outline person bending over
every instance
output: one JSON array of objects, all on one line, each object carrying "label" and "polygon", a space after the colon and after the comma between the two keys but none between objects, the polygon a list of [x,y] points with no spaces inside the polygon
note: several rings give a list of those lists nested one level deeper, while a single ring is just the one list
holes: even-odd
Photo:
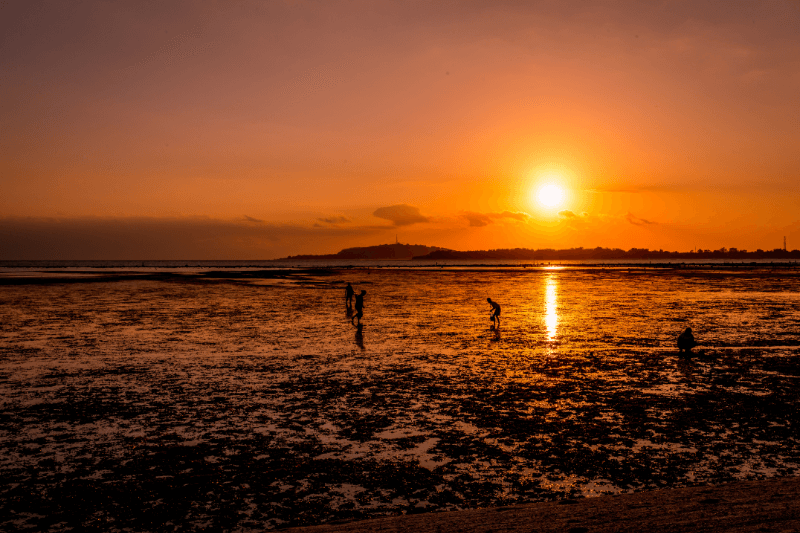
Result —
[{"label": "person bending over", "polygon": [[499,328],[500,324],[500,319],[501,309],[500,305],[495,302],[490,298],[487,298],[487,301],[490,305],[492,309],[490,318],[493,322],[495,326]]}]

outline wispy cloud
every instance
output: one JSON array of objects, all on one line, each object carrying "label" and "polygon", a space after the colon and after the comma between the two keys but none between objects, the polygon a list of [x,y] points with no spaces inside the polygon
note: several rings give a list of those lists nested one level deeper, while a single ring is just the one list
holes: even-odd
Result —
[{"label": "wispy cloud", "polygon": [[493,221],[492,217],[487,214],[478,213],[472,212],[466,212],[461,215],[469,221],[469,225],[475,227],[481,227],[486,226],[492,223]]},{"label": "wispy cloud", "polygon": [[618,188],[610,187],[608,188],[596,188],[584,189],[585,192],[598,194],[607,193],[628,193],[632,194],[642,192],[643,189],[634,187],[626,188]]},{"label": "wispy cloud", "polygon": [[330,216],[332,217],[317,218],[317,221],[327,224],[331,225],[335,225],[347,223],[351,221],[351,219],[347,217],[343,216]]},{"label": "wispy cloud", "polygon": [[638,217],[629,212],[625,215],[625,219],[631,224],[639,226],[657,224],[659,223],[652,221]]},{"label": "wispy cloud", "polygon": [[585,229],[589,227],[598,226],[614,218],[606,215],[591,215],[587,212],[576,213],[570,210],[563,210],[558,212],[559,219],[569,227],[576,229]]},{"label": "wispy cloud", "polygon": [[506,211],[498,213],[480,213],[467,211],[460,213],[462,217],[468,220],[470,226],[475,227],[483,227],[493,223],[498,220],[503,219],[511,219],[521,221],[526,221],[530,218],[529,214],[522,212],[516,212]]},{"label": "wispy cloud", "polygon": [[421,214],[419,208],[403,204],[396,205],[379,208],[373,212],[373,216],[391,221],[396,226],[404,226],[419,223],[429,222],[431,220]]},{"label": "wispy cloud", "polygon": [[638,226],[657,225],[660,223],[654,221],[642,218],[632,214],[630,212],[623,216],[619,215],[599,214],[592,214],[585,212],[578,214],[570,210],[563,210],[558,212],[559,218],[568,226],[574,228],[600,227],[610,224],[614,225],[627,223]]}]

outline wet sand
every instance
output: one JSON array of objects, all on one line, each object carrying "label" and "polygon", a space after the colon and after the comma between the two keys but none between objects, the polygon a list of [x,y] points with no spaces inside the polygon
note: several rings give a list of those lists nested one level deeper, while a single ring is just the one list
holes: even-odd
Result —
[{"label": "wet sand", "polygon": [[[0,500],[0,530],[116,531],[165,529],[254,531],[392,516],[503,506],[800,475],[800,435],[796,421],[800,402],[800,272],[767,270],[741,272],[513,271],[304,271],[128,274],[109,272],[82,279],[79,274],[49,272],[45,280],[15,278],[0,287]],[[343,286],[348,281],[368,291],[363,329],[353,328],[343,304]],[[704,345],[692,356],[678,356],[674,338],[690,324]],[[487,295],[504,305],[501,331],[489,329]]]},{"label": "wet sand", "polygon": [[301,528],[288,529],[293,533],[491,533],[567,532],[573,533],[650,532],[781,532],[800,531],[800,477],[739,482],[707,487],[693,487],[626,494],[464,511],[424,514]]}]

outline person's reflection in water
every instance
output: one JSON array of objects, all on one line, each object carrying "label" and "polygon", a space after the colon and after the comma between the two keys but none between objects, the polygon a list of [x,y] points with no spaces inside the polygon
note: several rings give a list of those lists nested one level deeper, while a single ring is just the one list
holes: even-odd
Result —
[{"label": "person's reflection in water", "polygon": [[697,368],[693,358],[689,357],[678,357],[676,367],[683,377],[679,382],[691,387],[695,380],[695,375]]},{"label": "person's reflection in water", "polygon": [[359,323],[356,327],[355,340],[356,345],[363,351],[365,349],[363,335],[363,325]]}]

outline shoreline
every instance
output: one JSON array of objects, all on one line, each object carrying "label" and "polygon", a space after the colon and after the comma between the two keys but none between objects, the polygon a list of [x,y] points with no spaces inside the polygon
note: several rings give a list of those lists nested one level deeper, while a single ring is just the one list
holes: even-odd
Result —
[{"label": "shoreline", "polygon": [[19,273],[30,274],[40,273],[73,275],[82,274],[166,274],[171,273],[212,275],[218,272],[274,275],[282,273],[329,273],[338,271],[385,270],[396,271],[433,270],[474,271],[511,270],[515,271],[536,270],[618,270],[622,271],[637,270],[714,271],[727,270],[800,270],[800,261],[768,262],[698,262],[694,263],[678,262],[543,262],[521,263],[480,263],[476,262],[448,263],[395,261],[339,264],[309,263],[299,264],[277,263],[227,265],[214,263],[188,262],[179,265],[152,263],[135,265],[103,264],[58,265],[0,264],[0,275]]},{"label": "shoreline", "polygon": [[0,260],[0,271],[20,271],[75,272],[81,269],[94,272],[102,271],[111,272],[163,271],[193,269],[205,271],[217,269],[227,271],[260,269],[265,271],[286,270],[310,270],[314,271],[387,269],[394,270],[438,269],[442,268],[462,270],[475,269],[548,269],[557,268],[580,269],[661,269],[712,270],[732,268],[737,269],[764,269],[785,268],[792,269],[800,267],[800,260],[789,258],[727,259],[699,259],[687,260],[683,258],[637,259],[538,259],[534,260],[518,259],[449,259],[439,260],[414,258],[410,259],[341,260],[318,259],[314,260],[290,259],[256,260],[32,260]]},{"label": "shoreline", "polygon": [[663,489],[634,493],[470,510],[408,515],[285,529],[293,533],[371,533],[375,532],[466,533],[502,532],[506,533],[551,532],[593,533],[631,531],[709,532],[800,531],[800,476],[751,481],[739,481],[719,485]]},{"label": "shoreline", "polygon": [[[0,286],[27,285],[72,284],[125,281],[242,283],[262,283],[268,280],[282,282],[320,283],[322,279],[359,273],[370,274],[374,272],[401,273],[430,273],[439,272],[463,274],[470,273],[499,273],[530,274],[559,272],[570,273],[605,273],[618,276],[642,275],[677,276],[681,277],[755,275],[795,277],[800,273],[800,263],[709,263],[695,264],[673,263],[636,263],[504,264],[374,264],[352,265],[188,265],[157,265],[133,267],[107,266],[74,266],[0,267]],[[326,280],[329,285],[338,282]]]}]

